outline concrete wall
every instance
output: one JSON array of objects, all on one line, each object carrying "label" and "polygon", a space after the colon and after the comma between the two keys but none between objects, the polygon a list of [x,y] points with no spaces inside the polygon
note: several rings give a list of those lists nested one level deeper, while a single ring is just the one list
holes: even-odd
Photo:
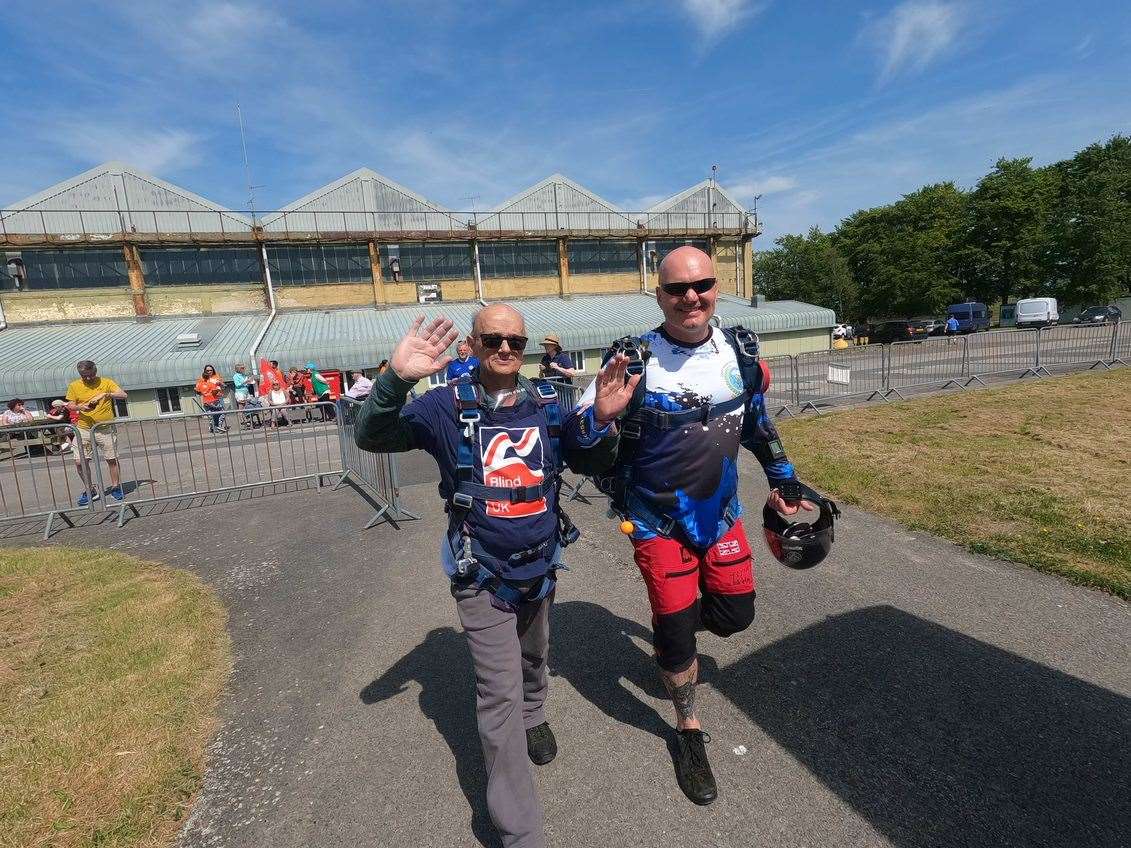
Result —
[{"label": "concrete wall", "polygon": [[210,315],[264,311],[268,309],[265,287],[252,285],[232,286],[160,286],[147,288],[146,296],[151,316]]},{"label": "concrete wall", "polygon": [[0,297],[6,321],[11,325],[76,320],[131,318],[136,316],[129,287],[3,292]]},{"label": "concrete wall", "polygon": [[742,295],[740,275],[736,273],[735,257],[738,252],[737,245],[733,242],[729,243],[717,242],[715,250],[715,259],[716,275],[721,293]]},{"label": "concrete wall", "polygon": [[831,346],[831,328],[759,334],[761,354],[765,356],[794,355],[799,353],[828,350]]},{"label": "concrete wall", "polygon": [[594,294],[637,293],[640,289],[640,282],[639,273],[634,271],[630,273],[582,274],[570,274],[569,283],[569,293],[574,294]]},{"label": "concrete wall", "polygon": [[372,283],[350,283],[304,286],[293,286],[279,287],[275,289],[276,305],[281,309],[319,309],[327,307],[358,306],[372,306],[374,302],[374,291]]}]

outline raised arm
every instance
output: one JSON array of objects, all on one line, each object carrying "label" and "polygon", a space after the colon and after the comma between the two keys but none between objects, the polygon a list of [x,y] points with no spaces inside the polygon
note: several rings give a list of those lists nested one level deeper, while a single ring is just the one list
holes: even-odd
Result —
[{"label": "raised arm", "polygon": [[574,411],[567,416],[563,429],[563,452],[566,463],[576,474],[595,475],[604,473],[616,463],[619,447],[619,436],[615,422],[625,411],[642,376],[627,374],[628,358],[619,352],[604,365]]}]

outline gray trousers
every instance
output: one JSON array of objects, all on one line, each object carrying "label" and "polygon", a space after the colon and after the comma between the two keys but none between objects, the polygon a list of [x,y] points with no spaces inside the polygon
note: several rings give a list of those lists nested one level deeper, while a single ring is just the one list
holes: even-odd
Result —
[{"label": "gray trousers", "polygon": [[517,613],[504,611],[493,606],[488,592],[469,589],[454,592],[461,623],[465,632],[475,668],[477,722],[487,773],[487,807],[505,848],[544,848],[543,808],[536,790],[527,751],[525,730],[545,722],[543,708],[548,686],[547,662],[549,633],[549,611],[553,601],[553,593],[541,601],[523,605]]}]

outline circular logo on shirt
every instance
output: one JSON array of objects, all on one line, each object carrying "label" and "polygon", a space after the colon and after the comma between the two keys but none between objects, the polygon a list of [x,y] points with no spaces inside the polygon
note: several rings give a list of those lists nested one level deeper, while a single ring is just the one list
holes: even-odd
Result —
[{"label": "circular logo on shirt", "polygon": [[724,379],[727,385],[736,395],[741,393],[744,389],[740,370],[736,364],[725,366],[723,374]]}]

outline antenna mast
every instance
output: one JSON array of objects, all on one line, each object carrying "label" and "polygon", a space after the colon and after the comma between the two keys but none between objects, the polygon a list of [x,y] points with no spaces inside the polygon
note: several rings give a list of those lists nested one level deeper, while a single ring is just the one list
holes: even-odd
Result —
[{"label": "antenna mast", "polygon": [[242,113],[240,105],[237,102],[236,109],[240,131],[246,182],[248,194],[249,209],[251,213],[253,226],[257,225],[255,209],[254,187],[252,182],[248,157],[247,152]]}]

